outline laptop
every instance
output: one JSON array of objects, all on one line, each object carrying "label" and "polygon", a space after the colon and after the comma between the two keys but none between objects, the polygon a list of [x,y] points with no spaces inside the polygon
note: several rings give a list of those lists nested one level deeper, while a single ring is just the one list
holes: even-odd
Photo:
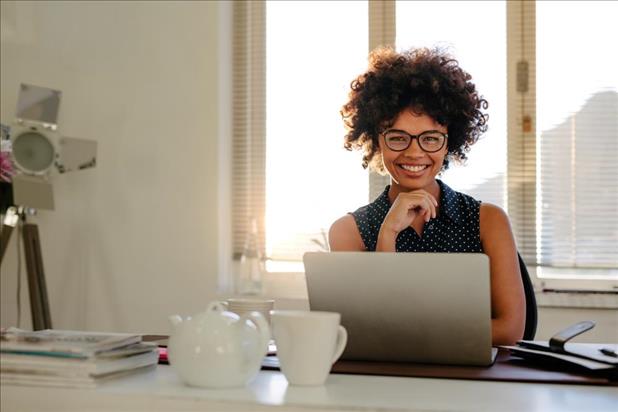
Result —
[{"label": "laptop", "polygon": [[489,259],[486,255],[477,253],[402,253],[371,252],[308,252],[303,257],[306,275],[310,309],[314,311],[331,311],[341,313],[341,323],[348,331],[348,342],[341,359],[350,360],[399,362],[486,366],[494,362],[497,350],[491,346],[491,316]]}]

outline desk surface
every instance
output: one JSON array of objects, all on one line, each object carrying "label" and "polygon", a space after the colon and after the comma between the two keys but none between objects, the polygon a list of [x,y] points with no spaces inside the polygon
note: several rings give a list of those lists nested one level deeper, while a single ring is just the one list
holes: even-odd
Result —
[{"label": "desk surface", "polygon": [[277,411],[391,411],[562,411],[615,411],[618,404],[618,388],[589,386],[480,381],[445,379],[387,377],[377,376],[331,374],[324,387],[301,387],[289,386],[284,376],[277,371],[263,371],[246,387],[234,389],[208,389],[194,388],[183,385],[169,366],[159,365],[153,369],[103,383],[96,389],[64,389],[2,385],[0,399],[2,412],[15,411],[139,410],[150,411],[170,410],[263,411],[278,405]]}]

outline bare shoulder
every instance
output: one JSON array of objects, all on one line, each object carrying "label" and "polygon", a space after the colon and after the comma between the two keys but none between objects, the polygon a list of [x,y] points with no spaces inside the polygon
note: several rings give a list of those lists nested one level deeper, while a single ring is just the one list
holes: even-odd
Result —
[{"label": "bare shoulder", "polygon": [[335,221],[331,226],[329,232],[329,243],[331,251],[364,251],[365,247],[353,216],[349,214],[347,214]]},{"label": "bare shoulder", "polygon": [[509,218],[505,211],[499,206],[489,203],[482,203],[480,209],[480,234],[485,248],[490,247],[495,242],[502,243],[502,241],[509,239],[510,242],[513,236],[510,223]]},{"label": "bare shoulder", "polygon": [[480,207],[480,219],[481,229],[483,229],[483,226],[490,227],[496,225],[506,225],[510,227],[509,218],[505,211],[500,207],[496,205],[489,203],[482,203]]}]

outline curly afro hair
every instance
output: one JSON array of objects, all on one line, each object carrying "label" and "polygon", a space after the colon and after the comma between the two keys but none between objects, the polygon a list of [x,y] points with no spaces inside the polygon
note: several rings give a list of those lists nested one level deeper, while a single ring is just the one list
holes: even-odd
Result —
[{"label": "curly afro hair", "polygon": [[379,135],[393,124],[400,113],[407,108],[418,114],[426,114],[448,129],[448,151],[442,170],[447,170],[451,159],[461,163],[466,159],[466,154],[470,148],[487,129],[488,114],[481,112],[489,107],[487,101],[478,94],[469,74],[460,68],[457,61],[440,49],[418,48],[399,53],[388,47],[375,49],[369,56],[369,69],[352,82],[348,101],[341,109],[341,114],[347,130],[345,137],[344,147],[349,150],[363,150],[363,168],[370,167],[380,173],[385,174],[384,166],[379,155]]}]

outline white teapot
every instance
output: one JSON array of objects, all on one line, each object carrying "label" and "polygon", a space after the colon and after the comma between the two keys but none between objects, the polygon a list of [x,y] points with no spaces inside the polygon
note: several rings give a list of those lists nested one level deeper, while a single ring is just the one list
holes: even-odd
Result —
[{"label": "white teapot", "polygon": [[222,303],[216,301],[209,304],[205,312],[183,320],[180,316],[174,315],[169,318],[174,327],[169,340],[168,353],[170,363],[183,382],[189,385],[203,387],[218,388],[242,386],[249,382],[259,372],[262,361],[267,352],[271,333],[267,322],[261,313],[252,312],[239,316],[234,313],[226,311]]}]

